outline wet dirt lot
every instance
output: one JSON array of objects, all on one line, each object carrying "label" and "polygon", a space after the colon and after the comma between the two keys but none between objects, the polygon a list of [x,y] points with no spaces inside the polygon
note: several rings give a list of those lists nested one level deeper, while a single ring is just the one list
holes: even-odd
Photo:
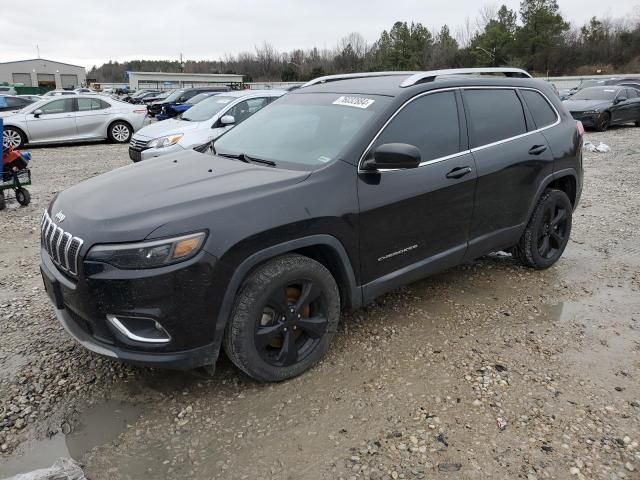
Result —
[{"label": "wet dirt lot", "polygon": [[129,163],[125,146],[102,144],[33,149],[32,205],[0,212],[0,463],[0,477],[51,464],[59,456],[71,456],[82,463],[88,479],[188,478],[197,479],[414,479],[557,478],[638,479],[640,471],[640,128],[626,127],[587,136],[593,142],[603,141],[612,147],[611,153],[586,153],[585,192],[575,216],[572,238],[561,262],[543,273],[518,266],[509,256],[493,255],[394,291],[361,310],[345,315],[329,355],[317,368],[293,380],[275,385],[259,385],[240,373],[223,357],[212,380],[189,372],[171,372],[130,367],[98,357],[75,345],[52,316],[38,273],[38,229],[41,213],[56,192],[82,179]]}]

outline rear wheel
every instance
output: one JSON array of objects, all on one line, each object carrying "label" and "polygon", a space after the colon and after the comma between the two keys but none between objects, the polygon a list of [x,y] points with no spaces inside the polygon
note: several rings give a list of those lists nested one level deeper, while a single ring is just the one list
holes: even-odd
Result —
[{"label": "rear wheel", "polygon": [[[6,201],[4,195],[4,191],[0,191],[0,211],[5,209],[6,207]],[[0,179],[1,181],[1,177]]]},{"label": "rear wheel", "polygon": [[299,375],[317,363],[325,354],[336,331],[340,313],[340,300],[338,288],[330,272],[321,264],[307,257],[292,254],[273,259],[257,269],[246,281],[238,294],[230,321],[225,333],[224,346],[226,354],[236,366],[255,379],[264,382],[281,381]]},{"label": "rear wheel", "polygon": [[109,127],[108,134],[109,138],[112,142],[119,143],[128,143],[132,135],[132,129],[130,125],[125,122],[118,121],[113,123]]},{"label": "rear wheel", "polygon": [[546,269],[553,265],[561,256],[569,240],[572,223],[572,205],[567,195],[562,191],[549,189],[544,192],[540,199],[518,244],[513,250],[514,255],[523,265],[538,269]]},{"label": "rear wheel", "polygon": [[16,188],[15,194],[16,200],[19,204],[23,206],[27,206],[30,202],[31,198],[30,197],[30,192],[25,188],[21,187],[17,189]]},{"label": "rear wheel", "polygon": [[3,136],[3,148],[9,148],[18,149],[23,147],[26,142],[26,138],[20,130],[13,127],[8,126],[4,127]]},{"label": "rear wheel", "polygon": [[596,129],[601,132],[605,132],[609,128],[611,119],[611,115],[607,112],[602,112],[604,113],[601,113],[597,120],[596,125]]}]

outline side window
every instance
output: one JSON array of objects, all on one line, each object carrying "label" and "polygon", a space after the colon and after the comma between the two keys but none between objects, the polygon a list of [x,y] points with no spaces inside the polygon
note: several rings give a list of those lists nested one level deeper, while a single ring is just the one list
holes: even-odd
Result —
[{"label": "side window", "polygon": [[632,88],[627,88],[627,98],[630,99],[634,98],[638,98],[638,95],[636,90]]},{"label": "side window", "polygon": [[193,91],[188,91],[184,93],[178,98],[177,102],[182,103],[186,102],[188,100],[199,93],[197,90],[191,90]]},{"label": "side window", "polygon": [[385,128],[374,144],[373,149],[381,144],[392,143],[404,143],[416,146],[421,151],[421,161],[433,160],[460,152],[460,132],[457,105],[454,92],[442,92],[423,96],[411,102],[401,110]]},{"label": "side window", "polygon": [[27,102],[26,102],[21,99],[10,97],[6,97],[5,99],[8,107],[21,107],[27,104]]},{"label": "side window", "polygon": [[235,120],[235,125],[239,124],[248,118],[267,104],[267,98],[253,98],[240,102],[230,109],[227,114],[234,116]]},{"label": "side window", "polygon": [[50,102],[40,108],[44,114],[55,114],[71,112],[73,111],[73,99],[61,99]]},{"label": "side window", "polygon": [[98,99],[88,98],[77,98],[78,106],[78,111],[100,110],[104,108],[101,103],[106,103]]},{"label": "side window", "polygon": [[101,110],[102,109],[106,109],[111,107],[111,105],[105,101],[100,99],[96,100],[99,102]]},{"label": "side window", "polygon": [[506,89],[468,89],[463,92],[467,109],[468,121],[470,134],[471,148],[485,145],[526,133],[527,129],[522,105],[514,90]]},{"label": "side window", "polygon": [[537,128],[542,128],[557,122],[557,115],[546,99],[538,92],[531,90],[520,90],[520,91],[532,115]]}]

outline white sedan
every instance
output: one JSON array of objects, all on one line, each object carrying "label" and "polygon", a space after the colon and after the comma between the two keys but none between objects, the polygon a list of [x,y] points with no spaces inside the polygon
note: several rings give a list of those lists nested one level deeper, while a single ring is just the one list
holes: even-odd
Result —
[{"label": "white sedan", "polygon": [[14,114],[4,118],[3,147],[21,148],[25,143],[30,145],[107,139],[119,143],[127,143],[135,131],[143,127],[147,111],[145,106],[133,105],[102,96],[92,95],[71,95],[63,97],[53,97],[31,104]]}]

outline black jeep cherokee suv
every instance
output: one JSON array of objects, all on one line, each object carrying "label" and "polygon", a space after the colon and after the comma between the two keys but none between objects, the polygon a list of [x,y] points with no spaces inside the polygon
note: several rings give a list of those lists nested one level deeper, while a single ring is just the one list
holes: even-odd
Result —
[{"label": "black jeep cherokee suv", "polygon": [[138,364],[184,368],[214,365],[221,347],[239,368],[260,381],[278,381],[300,374],[322,358],[335,334],[341,309],[361,306],[390,289],[497,250],[509,249],[520,262],[533,268],[546,269],[559,259],[569,239],[573,211],[582,192],[581,126],[570,116],[549,85],[515,69],[501,69],[507,79],[467,74],[488,72],[484,69],[415,73],[355,74],[318,79],[276,101],[213,142],[210,155],[191,151],[123,167],[71,187],[54,198],[42,220],[42,274],[58,318],[76,340],[94,352]]}]

